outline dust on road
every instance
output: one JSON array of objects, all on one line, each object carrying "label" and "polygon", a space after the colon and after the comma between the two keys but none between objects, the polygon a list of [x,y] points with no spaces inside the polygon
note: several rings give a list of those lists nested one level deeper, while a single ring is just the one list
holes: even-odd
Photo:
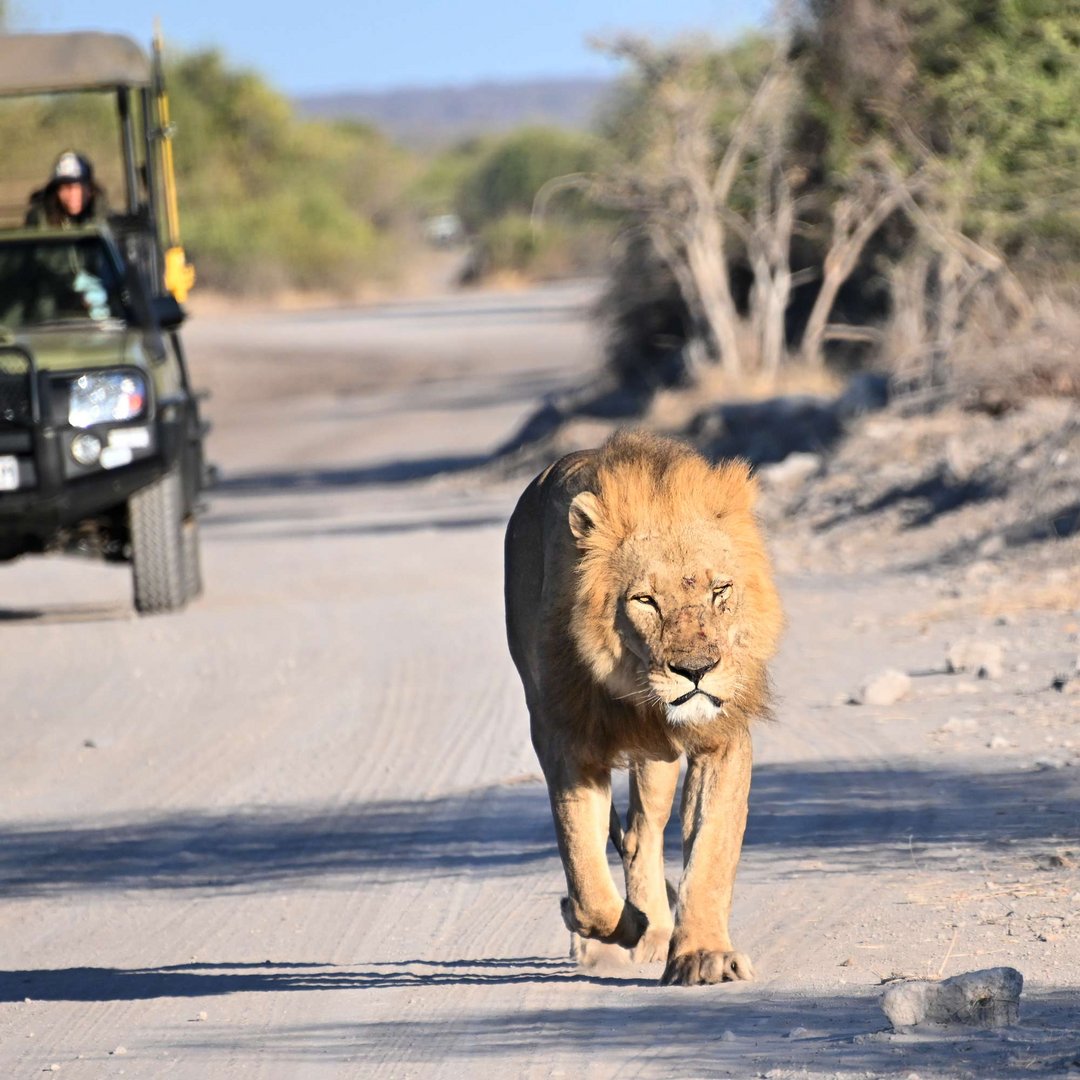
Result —
[{"label": "dust on road", "polygon": [[[557,903],[563,884],[548,811],[502,629],[502,528],[524,479],[497,483],[473,470],[545,395],[572,384],[593,366],[598,351],[584,317],[588,291],[570,288],[349,311],[193,320],[187,339],[198,381],[214,389],[212,453],[224,478],[205,521],[206,597],[184,614],[137,621],[129,612],[127,571],[73,560],[30,560],[3,568],[2,644],[8,695],[0,768],[5,810],[0,847],[0,1075],[28,1078],[59,1064],[62,1077],[617,1076],[1056,1076],[1076,1052],[1080,839],[1075,707],[1051,683],[1078,653],[1076,613],[1018,612],[999,624],[967,610],[941,614],[951,586],[931,575],[790,572],[782,582],[792,625],[778,667],[780,722],[756,731],[757,772],[732,926],[761,975],[755,985],[659,989],[657,967],[584,975],[569,964]],[[1000,964],[1016,965],[1027,977],[1022,1027],[976,1037],[888,1035],[877,1002],[884,977],[946,974]],[[972,633],[1006,644],[1006,673],[995,681],[944,672],[949,643]],[[859,682],[886,666],[916,672],[910,697],[886,708],[845,704]]]}]

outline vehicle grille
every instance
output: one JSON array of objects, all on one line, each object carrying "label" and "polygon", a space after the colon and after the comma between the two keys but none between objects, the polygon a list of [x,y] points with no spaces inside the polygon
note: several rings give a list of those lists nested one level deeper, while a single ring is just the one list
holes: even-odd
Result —
[{"label": "vehicle grille", "polygon": [[16,354],[0,355],[0,425],[25,427],[31,424],[33,415],[32,408],[32,368],[28,359]]}]

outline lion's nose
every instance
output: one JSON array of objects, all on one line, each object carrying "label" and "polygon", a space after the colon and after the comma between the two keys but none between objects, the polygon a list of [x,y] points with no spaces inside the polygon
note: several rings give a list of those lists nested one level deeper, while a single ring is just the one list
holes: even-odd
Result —
[{"label": "lion's nose", "polygon": [[716,666],[717,661],[703,661],[691,662],[695,666],[680,666],[669,662],[668,667],[671,672],[683,676],[697,686],[703,676]]}]

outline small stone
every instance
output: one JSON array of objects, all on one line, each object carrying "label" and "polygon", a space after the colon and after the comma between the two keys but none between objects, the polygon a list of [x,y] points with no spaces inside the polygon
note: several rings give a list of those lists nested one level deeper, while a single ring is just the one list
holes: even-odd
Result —
[{"label": "small stone", "polygon": [[83,740],[83,748],[96,749],[98,745],[95,740],[91,738],[88,738]]},{"label": "small stone", "polygon": [[61,1065],[57,1063],[51,1063],[47,1068],[41,1071],[57,1072],[61,1070]]},{"label": "small stone", "polygon": [[905,673],[895,669],[888,669],[870,678],[851,699],[852,703],[876,706],[888,706],[897,703],[909,694],[911,687],[911,677]]},{"label": "small stone", "polygon": [[124,1045],[119,1045],[110,1051],[110,1055],[118,1056],[122,1056],[127,1054],[127,1049]]},{"label": "small stone", "polygon": [[892,1040],[893,1032],[877,1031],[878,1032],[860,1033],[852,1037],[851,1041],[853,1045],[863,1045],[869,1043],[874,1043],[888,1041]]},{"label": "small stone", "polygon": [[1059,770],[1065,768],[1066,762],[1060,759],[1045,757],[1036,759],[1033,763],[1033,767],[1038,771]]},{"label": "small stone", "polygon": [[848,957],[841,961],[838,966],[845,967],[851,967],[853,964],[853,958]]},{"label": "small stone", "polygon": [[1023,985],[1023,975],[1014,968],[999,967],[957,975],[939,982],[921,981],[901,982],[888,987],[882,997],[882,1009],[896,1030],[914,1027],[922,1024],[992,1028],[1014,1025],[1019,1019],[1019,1001]]},{"label": "small stone", "polygon": [[1004,673],[1004,647],[998,643],[968,639],[956,642],[947,650],[946,661],[949,671],[953,673],[967,672],[976,674],[979,678],[1000,679]]},{"label": "small stone", "polygon": [[1008,749],[1011,745],[1009,740],[1002,736],[996,734],[986,744],[988,749],[995,750]]},{"label": "small stone", "polygon": [[810,1033],[809,1029],[801,1026],[798,1026],[790,1030],[787,1037],[790,1039],[798,1039],[807,1037]]},{"label": "small stone", "polygon": [[732,1042],[736,1041],[737,1037],[731,1030],[725,1030],[720,1037],[720,1041],[727,1042]]},{"label": "small stone", "polygon": [[978,555],[983,558],[987,558],[995,556],[1003,552],[1006,546],[1004,537],[996,534],[988,537],[979,544],[978,549]]},{"label": "small stone", "polygon": [[976,719],[972,718],[950,717],[942,726],[940,730],[944,733],[955,734],[967,734],[974,733],[978,728],[978,723]]}]

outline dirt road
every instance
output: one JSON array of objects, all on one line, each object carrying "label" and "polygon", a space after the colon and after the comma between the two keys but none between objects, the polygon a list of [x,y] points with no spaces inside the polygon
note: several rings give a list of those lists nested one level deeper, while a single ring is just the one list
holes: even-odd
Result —
[{"label": "dirt road", "polygon": [[[757,772],[734,917],[736,943],[756,961],[758,983],[700,989],[658,988],[659,968],[581,974],[569,963],[557,903],[563,886],[548,813],[501,624],[501,545],[504,523],[523,480],[496,484],[471,471],[544,395],[581,377],[598,353],[582,314],[587,292],[569,287],[513,296],[480,296],[359,311],[193,320],[188,340],[199,381],[214,388],[212,453],[224,475],[204,525],[206,597],[183,615],[134,620],[126,570],[61,559],[4,566],[0,640],[6,698],[0,742],[0,1076],[232,1078],[532,1076],[927,1077],[1062,1075],[1079,1053],[1080,701],[1051,687],[1080,651],[1076,612],[1019,612],[1001,624],[946,612],[957,581],[943,576],[784,576],[791,628],[777,670],[780,722],[756,731]],[[1004,963],[1027,977],[1022,1026],[1000,1033],[888,1034],[877,1004],[883,977],[953,973]],[[1006,673],[998,680],[944,674],[946,645],[969,635],[1006,643]],[[916,673],[912,695],[887,709],[843,703],[864,677],[888,666]]]}]

